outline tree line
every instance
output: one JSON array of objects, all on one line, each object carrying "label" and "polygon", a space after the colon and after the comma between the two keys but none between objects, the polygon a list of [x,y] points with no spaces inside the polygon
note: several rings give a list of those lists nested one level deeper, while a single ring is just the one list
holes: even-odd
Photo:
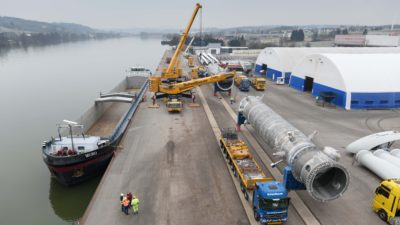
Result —
[{"label": "tree line", "polygon": [[[216,38],[209,34],[206,34],[202,37],[196,36],[192,43],[192,46],[207,46],[209,42],[210,43],[221,43],[222,47],[224,44],[223,40]],[[164,45],[176,46],[179,43],[181,36],[180,34],[169,34],[165,36],[166,39],[170,39],[161,41],[161,44]],[[186,39],[184,44],[187,45],[189,44],[193,37],[189,36]]]},{"label": "tree line", "polygon": [[121,37],[121,34],[115,33],[103,33],[101,32],[89,34],[79,33],[64,33],[60,32],[42,33],[20,33],[8,32],[0,33],[0,48],[22,47],[37,46],[50,45],[63,43],[70,42],[93,39],[103,39],[110,38]]}]

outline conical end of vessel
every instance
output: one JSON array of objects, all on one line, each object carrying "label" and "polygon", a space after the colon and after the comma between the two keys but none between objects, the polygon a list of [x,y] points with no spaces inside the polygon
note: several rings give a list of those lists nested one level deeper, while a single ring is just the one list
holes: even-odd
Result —
[{"label": "conical end of vessel", "polygon": [[[330,201],[338,198],[342,196],[347,189],[349,184],[350,178],[348,171],[340,164],[333,160],[329,160],[318,164],[311,169],[309,168],[306,178],[305,185],[310,195],[316,200],[323,202]],[[307,170],[307,166],[305,166],[304,170]]]}]

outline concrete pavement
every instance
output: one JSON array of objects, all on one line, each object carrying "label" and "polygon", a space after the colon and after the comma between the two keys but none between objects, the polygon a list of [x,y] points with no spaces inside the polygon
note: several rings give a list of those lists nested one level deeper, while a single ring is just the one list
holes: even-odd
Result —
[{"label": "concrete pavement", "polygon": [[[306,134],[310,134],[316,129],[319,133],[312,141],[322,146],[330,146],[340,151],[342,158],[340,161],[348,170],[351,178],[349,187],[344,196],[339,199],[326,203],[320,203],[315,201],[304,191],[298,192],[309,208],[322,224],[331,225],[343,224],[366,225],[386,224],[371,210],[371,205],[375,189],[379,185],[380,179],[367,169],[356,164],[353,165],[353,155],[346,152],[345,147],[353,141],[361,137],[377,132],[385,130],[399,129],[400,125],[399,110],[362,110],[346,111],[340,108],[328,107],[320,107],[315,104],[315,99],[308,93],[301,93],[285,85],[277,85],[269,81],[265,92],[256,91],[252,89],[248,92],[240,92],[235,87],[235,91],[237,102],[231,106],[236,112],[240,99],[248,95],[264,96],[263,101],[276,112]],[[261,140],[251,127],[247,126],[252,133],[257,139],[268,155],[272,156],[271,148]],[[229,98],[224,96],[225,100],[229,101]],[[282,170],[283,164],[278,167]]]},{"label": "concrete pavement", "polygon": [[[181,114],[168,114],[163,103],[159,109],[146,108],[148,102],[141,105],[132,122],[121,144],[123,147],[116,155],[103,178],[82,221],[85,224],[236,224],[248,224],[245,214],[226,167],[224,160],[219,152],[219,146],[212,132],[204,112],[203,108],[186,108]],[[120,212],[119,193],[130,191],[140,198],[140,214],[127,216]]]}]

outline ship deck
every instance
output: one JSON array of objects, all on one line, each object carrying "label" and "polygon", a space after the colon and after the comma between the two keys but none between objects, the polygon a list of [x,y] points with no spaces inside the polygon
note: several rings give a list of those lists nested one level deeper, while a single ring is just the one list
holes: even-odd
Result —
[{"label": "ship deck", "polygon": [[112,104],[95,123],[88,129],[87,134],[94,136],[98,136],[105,137],[111,135],[120,120],[126,112],[128,109],[130,104],[124,103],[112,103]]}]

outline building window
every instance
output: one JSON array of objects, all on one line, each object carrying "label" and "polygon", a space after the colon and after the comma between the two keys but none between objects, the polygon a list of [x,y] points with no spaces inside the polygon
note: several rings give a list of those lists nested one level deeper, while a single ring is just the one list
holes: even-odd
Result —
[{"label": "building window", "polygon": [[382,100],[381,99],[380,104],[388,104],[388,101],[386,100]]},{"label": "building window", "polygon": [[354,104],[359,104],[359,101],[355,100],[353,100],[352,99],[351,104],[356,105]]},{"label": "building window", "polygon": [[85,150],[85,147],[83,146],[78,146],[78,150],[82,150],[80,151]]},{"label": "building window", "polygon": [[375,102],[371,101],[365,101],[365,104],[373,104]]}]

